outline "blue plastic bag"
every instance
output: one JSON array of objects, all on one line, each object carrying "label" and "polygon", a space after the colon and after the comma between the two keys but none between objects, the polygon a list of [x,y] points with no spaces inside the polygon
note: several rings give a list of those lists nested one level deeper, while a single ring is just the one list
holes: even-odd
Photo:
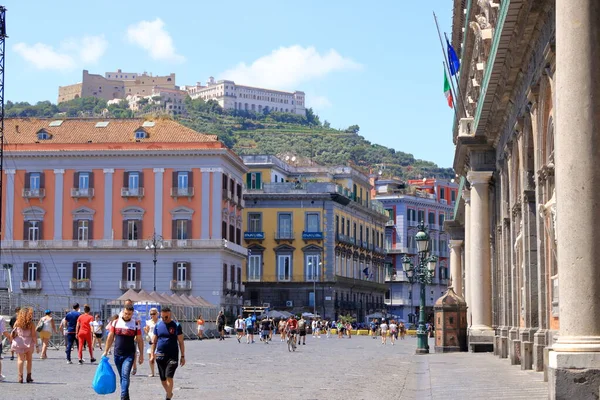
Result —
[{"label": "blue plastic bag", "polygon": [[112,367],[109,362],[109,358],[104,356],[101,359],[95,374],[92,384],[94,391],[98,394],[102,395],[114,393],[116,390],[116,375]]}]

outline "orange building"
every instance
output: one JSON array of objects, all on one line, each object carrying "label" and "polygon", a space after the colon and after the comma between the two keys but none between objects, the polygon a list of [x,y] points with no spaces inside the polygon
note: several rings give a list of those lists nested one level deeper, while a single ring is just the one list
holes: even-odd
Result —
[{"label": "orange building", "polygon": [[[241,246],[243,178],[247,170],[240,158],[219,141],[216,136],[201,134],[170,120],[145,121],[141,119],[111,120],[89,119],[7,119],[5,123],[5,147],[3,197],[2,264],[11,266],[10,285],[14,292],[38,292],[49,295],[83,293],[92,297],[115,298],[129,288],[193,294],[236,313],[242,304],[241,266],[247,251]],[[158,239],[155,266],[151,241],[153,237]]]}]

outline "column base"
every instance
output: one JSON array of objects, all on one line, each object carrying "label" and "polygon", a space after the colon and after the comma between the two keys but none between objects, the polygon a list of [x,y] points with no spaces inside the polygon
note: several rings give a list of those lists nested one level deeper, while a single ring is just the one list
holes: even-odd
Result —
[{"label": "column base", "polygon": [[468,337],[468,344],[469,352],[494,352],[494,342],[495,334],[494,330],[490,327],[486,326],[473,326],[469,328]]},{"label": "column base", "polygon": [[508,356],[508,337],[509,327],[503,326],[502,326],[498,328],[499,333],[497,347],[498,345],[497,354],[500,358],[507,358]]},{"label": "column base", "polygon": [[519,329],[514,327],[509,330],[508,343],[509,349],[508,353],[511,365],[519,365],[521,362],[521,344],[519,338]]},{"label": "column base", "polygon": [[553,350],[549,352],[549,371],[548,375],[549,385],[549,399],[553,400],[560,399],[600,399],[600,352],[563,352]]},{"label": "column base", "polygon": [[521,370],[529,370],[533,369],[533,351],[535,328],[525,328],[519,332],[519,336],[521,344],[520,350],[521,358]]},{"label": "column base", "polygon": [[544,348],[546,348],[548,343],[547,336],[547,329],[540,329],[534,334],[533,347],[533,359],[532,368],[537,372],[544,371],[545,367],[544,362]]}]

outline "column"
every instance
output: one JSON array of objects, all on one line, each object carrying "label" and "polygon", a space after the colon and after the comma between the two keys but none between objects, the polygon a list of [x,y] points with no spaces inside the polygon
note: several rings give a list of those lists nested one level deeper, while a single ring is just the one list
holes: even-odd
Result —
[{"label": "column", "polygon": [[158,235],[162,235],[162,228],[163,206],[163,186],[164,168],[153,168],[155,182],[154,203],[154,232]]},{"label": "column", "polygon": [[452,284],[455,293],[462,297],[462,291],[463,287],[462,282],[462,267],[461,263],[462,259],[461,249],[463,242],[462,240],[449,240],[450,250],[450,264]]},{"label": "column", "polygon": [[471,171],[467,173],[467,178],[471,184],[471,194],[470,243],[469,247],[470,253],[470,269],[469,276],[472,324],[469,330],[469,345],[471,351],[488,351],[493,349],[494,330],[492,328],[492,319],[490,247],[489,185],[493,173],[489,171]]},{"label": "column", "polygon": [[55,179],[54,211],[54,225],[53,240],[62,240],[63,205],[64,177],[65,169],[54,169]]},{"label": "column", "polygon": [[112,225],[113,209],[113,179],[114,169],[109,168],[103,169],[104,177],[104,209],[103,232],[103,240],[110,240],[114,239],[113,229]]},{"label": "column", "polygon": [[5,202],[4,227],[3,234],[3,240],[10,241],[14,240],[14,221],[13,217],[14,213],[15,180],[16,169],[4,169],[7,181],[7,188],[5,194],[6,197]]},{"label": "column", "polygon": [[467,322],[470,327],[472,319],[471,316],[471,296],[470,298],[471,284],[469,281],[469,275],[471,270],[470,255],[471,251],[470,250],[471,239],[470,235],[471,229],[471,191],[465,187],[463,190],[462,196],[464,200],[465,206],[464,213],[465,211],[465,219],[464,224],[465,228],[465,248],[464,259],[465,257],[464,266],[464,298],[467,304]]},{"label": "column", "polygon": [[550,399],[574,398],[579,399],[598,398],[600,383],[600,300],[599,296],[600,278],[597,267],[600,260],[600,232],[595,221],[600,217],[600,207],[597,191],[600,175],[597,161],[600,157],[600,26],[600,3],[596,0],[556,0],[556,54],[557,58],[556,93],[555,175],[556,183],[558,276],[560,320],[560,334],[549,355],[549,373]]}]

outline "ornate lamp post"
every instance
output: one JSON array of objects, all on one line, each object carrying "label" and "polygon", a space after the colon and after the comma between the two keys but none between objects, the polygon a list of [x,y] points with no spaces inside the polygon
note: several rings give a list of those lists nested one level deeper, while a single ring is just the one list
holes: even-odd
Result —
[{"label": "ornate lamp post", "polygon": [[156,292],[156,273],[157,257],[158,249],[164,249],[164,240],[162,236],[157,234],[154,232],[151,238],[146,241],[145,250],[151,250],[153,253],[153,291]]},{"label": "ornate lamp post", "polygon": [[418,250],[418,264],[414,265],[409,257],[405,255],[402,260],[403,268],[411,284],[416,282],[420,284],[420,306],[419,319],[417,331],[418,345],[417,344],[416,354],[429,354],[428,333],[425,326],[426,286],[432,283],[435,272],[437,260],[437,256],[429,256],[429,236],[422,220],[418,227],[418,231],[415,237]]}]

